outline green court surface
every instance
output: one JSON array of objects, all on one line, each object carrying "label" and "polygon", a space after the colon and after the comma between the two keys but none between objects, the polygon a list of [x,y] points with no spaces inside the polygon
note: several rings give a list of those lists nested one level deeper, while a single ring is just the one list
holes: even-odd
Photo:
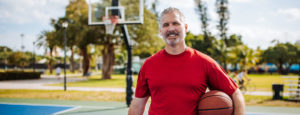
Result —
[{"label": "green court surface", "polygon": [[[55,114],[62,115],[126,115],[128,111],[127,105],[123,102],[107,102],[85,101],[74,101],[60,100],[38,99],[26,99],[6,98],[0,98],[0,103],[4,104],[25,105],[46,106],[70,106],[74,108],[70,109],[55,113]],[[300,108],[296,107],[282,107],[260,106],[247,106],[246,109],[246,115],[300,115]],[[149,105],[147,105],[144,115],[147,115],[147,110],[148,112]],[[11,113],[14,114],[16,113]]]}]

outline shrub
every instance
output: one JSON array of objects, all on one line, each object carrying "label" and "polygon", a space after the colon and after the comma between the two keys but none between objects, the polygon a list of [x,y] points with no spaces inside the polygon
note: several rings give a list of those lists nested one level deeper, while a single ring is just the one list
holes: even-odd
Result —
[{"label": "shrub", "polygon": [[42,72],[29,72],[13,71],[8,71],[4,72],[0,72],[0,80],[16,80],[31,79],[40,79],[41,73]]}]

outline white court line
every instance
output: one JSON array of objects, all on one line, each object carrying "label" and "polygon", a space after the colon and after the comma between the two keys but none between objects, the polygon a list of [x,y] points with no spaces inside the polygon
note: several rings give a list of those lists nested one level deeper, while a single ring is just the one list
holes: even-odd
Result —
[{"label": "white court line", "polygon": [[61,111],[54,113],[52,114],[55,115],[56,115],[64,113],[75,110],[81,108],[81,106],[77,106],[79,107],[75,107]]}]

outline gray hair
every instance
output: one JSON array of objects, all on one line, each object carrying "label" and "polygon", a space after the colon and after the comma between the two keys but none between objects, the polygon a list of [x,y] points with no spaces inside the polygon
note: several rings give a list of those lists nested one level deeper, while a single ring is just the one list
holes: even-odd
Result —
[{"label": "gray hair", "polygon": [[181,11],[177,8],[172,7],[168,7],[170,8],[167,8],[164,10],[163,11],[160,15],[159,20],[159,26],[162,27],[162,19],[165,14],[173,13],[176,12],[179,16],[180,20],[185,24],[186,24],[185,21],[185,17]]}]

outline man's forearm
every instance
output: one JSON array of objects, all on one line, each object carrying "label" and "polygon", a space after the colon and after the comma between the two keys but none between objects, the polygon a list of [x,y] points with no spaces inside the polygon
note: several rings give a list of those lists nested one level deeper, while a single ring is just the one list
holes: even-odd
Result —
[{"label": "man's forearm", "polygon": [[234,115],[244,115],[245,107],[244,97],[243,96],[239,89],[237,89],[232,95],[232,97],[234,105]]},{"label": "man's forearm", "polygon": [[128,113],[128,115],[143,115],[146,103],[147,103],[148,97],[144,97],[146,98],[134,98],[132,102],[131,103]]}]

